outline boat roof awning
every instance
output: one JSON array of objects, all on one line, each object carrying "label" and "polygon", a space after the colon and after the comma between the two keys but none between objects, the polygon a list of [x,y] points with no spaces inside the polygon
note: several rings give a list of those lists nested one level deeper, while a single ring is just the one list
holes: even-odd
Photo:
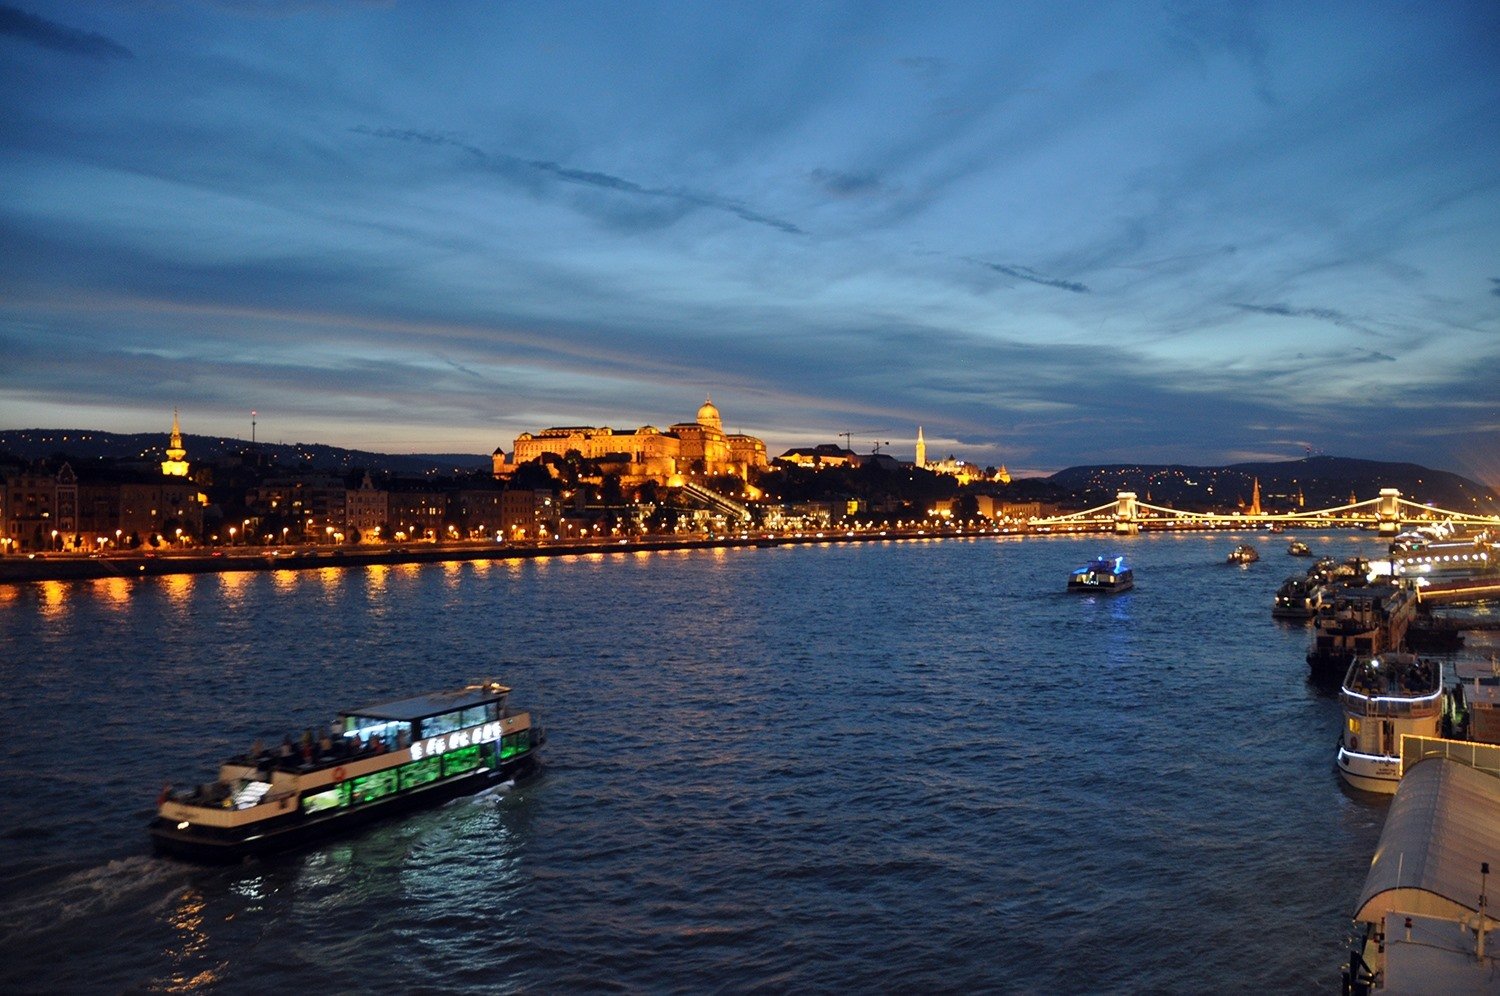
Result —
[{"label": "boat roof awning", "polygon": [[1481,862],[1490,862],[1500,875],[1500,779],[1446,758],[1432,756],[1407,768],[1389,809],[1376,852],[1355,909],[1354,919],[1374,923],[1393,911],[1456,919],[1477,913],[1481,884]]},{"label": "boat roof awning", "polygon": [[375,704],[346,711],[342,715],[365,717],[399,721],[413,721],[499,700],[512,689],[495,682],[486,682],[456,690],[431,693],[410,698]]}]

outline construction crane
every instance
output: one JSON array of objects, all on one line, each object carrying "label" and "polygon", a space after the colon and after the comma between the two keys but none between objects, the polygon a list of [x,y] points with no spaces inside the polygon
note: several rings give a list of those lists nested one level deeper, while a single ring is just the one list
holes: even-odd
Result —
[{"label": "construction crane", "polygon": [[[845,449],[852,452],[852,436],[856,434],[863,435],[878,433],[884,433],[890,430],[881,428],[879,429],[862,429],[842,432],[835,434],[845,440]],[[873,451],[878,453],[881,445],[889,446],[891,442],[887,441],[883,442],[876,442],[872,443]]]}]

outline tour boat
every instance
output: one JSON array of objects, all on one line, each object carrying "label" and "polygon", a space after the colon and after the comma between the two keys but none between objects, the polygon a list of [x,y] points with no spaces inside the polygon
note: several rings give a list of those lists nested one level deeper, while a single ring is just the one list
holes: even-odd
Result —
[{"label": "tour boat", "polygon": [[1126,591],[1133,587],[1133,570],[1127,565],[1123,554],[1111,557],[1100,557],[1070,573],[1066,590],[1072,592],[1114,593]]},{"label": "tour boat", "polygon": [[1259,560],[1259,555],[1255,548],[1248,544],[1242,544],[1235,547],[1226,558],[1226,562],[1232,564],[1248,564]]},{"label": "tour boat", "polygon": [[248,855],[285,849],[396,813],[436,803],[529,776],[539,769],[538,751],[545,737],[528,712],[513,711],[506,703],[510,688],[489,680],[480,683],[340,712],[330,731],[316,739],[310,730],[296,746],[289,737],[273,751],[255,750],[223,762],[216,780],[180,793],[165,786],[158,801],[158,814],[148,827],[156,853],[197,860],[234,861]]},{"label": "tour boat", "polygon": [[1387,582],[1370,584],[1357,577],[1333,583],[1324,591],[1322,601],[1313,621],[1313,638],[1306,658],[1314,679],[1330,685],[1341,678],[1356,659],[1374,656],[1403,648],[1407,630],[1416,614],[1416,597],[1411,588]]},{"label": "tour boat", "polygon": [[1394,794],[1402,774],[1401,741],[1404,735],[1441,738],[1444,703],[1442,665],[1407,653],[1389,652],[1356,660],[1347,672],[1340,689],[1340,702],[1345,716],[1337,754],[1337,770],[1348,784],[1363,791]]},{"label": "tour boat", "polygon": [[1276,592],[1271,613],[1274,618],[1309,619],[1313,617],[1321,601],[1322,587],[1303,575],[1294,575],[1289,577],[1281,584]]},{"label": "tour boat", "polygon": [[1292,556],[1303,557],[1311,556],[1311,548],[1304,542],[1300,540],[1294,540],[1288,545],[1287,553]]}]

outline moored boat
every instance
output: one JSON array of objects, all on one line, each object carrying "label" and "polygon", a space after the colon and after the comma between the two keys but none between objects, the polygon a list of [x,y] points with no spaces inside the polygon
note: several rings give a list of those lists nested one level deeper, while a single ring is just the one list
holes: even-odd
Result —
[{"label": "moored boat", "polygon": [[1389,652],[1356,660],[1348,670],[1340,688],[1340,703],[1344,713],[1344,725],[1335,762],[1340,776],[1353,787],[1370,792],[1393,794],[1401,778],[1401,738],[1406,735],[1436,738],[1441,736],[1444,701],[1442,666],[1408,653]]},{"label": "moored boat", "polygon": [[328,734],[314,740],[310,730],[295,747],[289,737],[277,750],[258,750],[223,762],[216,780],[180,793],[164,787],[149,831],[156,852],[195,860],[233,861],[249,855],[286,849],[400,812],[437,803],[531,775],[539,769],[538,751],[545,737],[528,712],[512,711],[506,701],[511,689],[491,680],[465,687],[372,705],[340,713]]},{"label": "moored boat", "polygon": [[1300,540],[1293,540],[1288,546],[1287,553],[1292,556],[1303,557],[1307,557],[1311,556],[1312,552],[1308,544]]},{"label": "moored boat", "polygon": [[1071,592],[1117,593],[1133,588],[1133,569],[1128,566],[1123,555],[1100,557],[1070,573],[1066,589]]},{"label": "moored boat", "polygon": [[1259,560],[1258,551],[1252,546],[1248,544],[1240,544],[1234,548],[1226,558],[1226,562],[1232,564],[1248,564]]},{"label": "moored boat", "polygon": [[1309,619],[1314,616],[1321,601],[1322,587],[1304,575],[1293,575],[1284,580],[1276,592],[1271,612],[1274,618]]},{"label": "moored boat", "polygon": [[1386,582],[1371,584],[1361,577],[1337,582],[1326,589],[1314,620],[1313,638],[1306,657],[1314,680],[1331,685],[1342,678],[1356,658],[1376,656],[1403,647],[1407,630],[1416,614],[1416,598],[1411,588]]}]

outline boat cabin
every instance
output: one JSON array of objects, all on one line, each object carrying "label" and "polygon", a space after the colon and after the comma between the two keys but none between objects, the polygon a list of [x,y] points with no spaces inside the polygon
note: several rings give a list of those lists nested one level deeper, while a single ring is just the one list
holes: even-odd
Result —
[{"label": "boat cabin", "polygon": [[367,706],[341,713],[338,721],[350,750],[357,752],[369,749],[398,750],[450,733],[495,723],[507,716],[506,699],[512,689],[494,682],[487,682],[461,689],[434,693]]}]

